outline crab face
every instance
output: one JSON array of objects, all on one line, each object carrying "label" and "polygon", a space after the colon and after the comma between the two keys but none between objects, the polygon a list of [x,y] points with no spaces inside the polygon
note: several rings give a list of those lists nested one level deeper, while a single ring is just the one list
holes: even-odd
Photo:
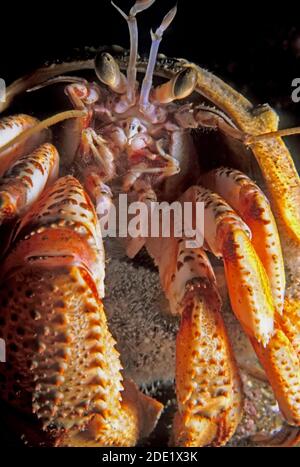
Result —
[{"label": "crab face", "polygon": [[[1,364],[1,397],[8,408],[13,406],[19,415],[19,424],[26,414],[32,417],[32,427],[25,430],[30,442],[37,443],[40,434],[52,444],[63,446],[132,446],[152,431],[162,410],[162,404],[140,392],[129,376],[139,385],[172,379],[175,326],[166,325],[166,318],[153,317],[153,328],[147,307],[154,300],[146,294],[142,313],[136,315],[125,339],[123,331],[132,316],[130,305],[124,302],[125,293],[108,293],[107,303],[113,334],[119,338],[120,358],[109,330],[103,306],[105,257],[99,220],[96,214],[108,210],[120,191],[148,205],[154,200],[203,203],[205,207],[205,248],[187,248],[184,238],[127,238],[127,255],[133,258],[145,246],[157,265],[162,288],[169,302],[169,311],[178,318],[179,328],[176,339],[176,384],[177,406],[170,443],[182,446],[225,445],[233,435],[242,417],[243,393],[238,368],[230,340],[240,350],[246,339],[250,341],[264,369],[284,417],[289,424],[272,442],[284,444],[296,443],[299,436],[300,412],[299,314],[300,222],[299,215],[300,183],[292,158],[280,137],[277,115],[267,105],[255,109],[249,101],[210,73],[187,61],[157,56],[159,41],[177,11],[172,8],[152,37],[152,46],[148,61],[137,57],[136,15],[153,4],[153,0],[137,1],[126,18],[131,36],[130,54],[118,49],[100,50],[94,60],[56,65],[19,80],[8,88],[6,106],[24,90],[39,89],[45,107],[50,83],[65,94],[72,108],[40,122],[26,115],[4,117],[0,124],[0,219],[9,236],[2,258],[0,300],[1,337],[7,342],[7,364]],[[223,319],[228,289],[231,307],[246,337],[242,337],[236,321],[229,335]],[[109,291],[122,268],[113,258],[105,288]],[[147,349],[154,357],[134,365]],[[138,274],[156,275],[142,266]],[[55,125],[52,135],[46,128]],[[80,76],[67,76],[75,70]]]}]

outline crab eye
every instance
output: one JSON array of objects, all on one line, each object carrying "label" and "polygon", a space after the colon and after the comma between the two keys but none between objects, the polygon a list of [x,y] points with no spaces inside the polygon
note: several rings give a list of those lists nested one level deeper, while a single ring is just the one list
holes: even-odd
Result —
[{"label": "crab eye", "polygon": [[197,84],[197,71],[192,68],[186,68],[175,77],[173,90],[174,98],[177,99],[183,99],[189,96],[194,90]]},{"label": "crab eye", "polygon": [[183,99],[189,96],[194,90],[197,84],[197,73],[195,69],[189,67],[184,69],[175,76],[169,81],[155,88],[152,94],[152,99],[157,102],[164,104],[172,102],[175,100]]},{"label": "crab eye", "polygon": [[97,54],[95,61],[95,70],[96,74],[100,81],[106,85],[114,91],[121,94],[126,90],[126,84],[125,77],[121,74],[120,69],[115,59],[109,53],[105,52]]}]

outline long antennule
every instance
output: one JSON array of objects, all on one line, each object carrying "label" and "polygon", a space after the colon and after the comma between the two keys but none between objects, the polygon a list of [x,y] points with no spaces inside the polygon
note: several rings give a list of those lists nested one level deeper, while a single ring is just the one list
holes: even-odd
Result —
[{"label": "long antennule", "polygon": [[293,127],[295,128],[283,129],[271,132],[261,134],[257,135],[247,135],[244,141],[246,145],[250,145],[253,144],[258,143],[266,139],[268,139],[276,137],[282,137],[300,134],[300,127]]},{"label": "long antennule", "polygon": [[149,8],[156,0],[137,0],[131,9],[129,15],[126,15],[112,0],[112,4],[123,17],[124,17],[128,24],[130,36],[130,56],[128,68],[127,73],[127,100],[130,105],[134,104],[135,100],[135,91],[137,71],[136,65],[138,53],[138,30],[136,16],[139,13]]},{"label": "long antennule", "polygon": [[83,118],[87,117],[87,112],[79,110],[69,110],[54,115],[38,123],[35,126],[28,129],[21,133],[11,140],[7,142],[7,143],[0,147],[0,154],[17,144],[47,128],[65,120],[73,118]]},{"label": "long antennule", "polygon": [[162,39],[163,34],[172,22],[176,15],[177,11],[177,5],[171,9],[164,18],[160,26],[155,33],[151,30],[152,43],[148,65],[145,77],[143,81],[141,92],[140,101],[140,107],[142,111],[146,112],[150,105],[149,98],[153,80],[153,76],[158,53],[160,43]]}]

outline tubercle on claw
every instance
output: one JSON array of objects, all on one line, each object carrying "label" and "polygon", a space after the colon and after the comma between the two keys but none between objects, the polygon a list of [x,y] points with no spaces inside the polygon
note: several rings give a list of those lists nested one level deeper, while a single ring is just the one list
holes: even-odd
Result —
[{"label": "tubercle on claw", "polygon": [[226,278],[232,307],[245,330],[248,335],[254,335],[256,339],[264,345],[266,345],[271,337],[274,327],[274,316],[275,310],[269,280],[257,254],[252,246],[250,241],[243,231],[233,230],[222,227],[219,231],[220,238],[222,238],[222,251]]},{"label": "tubercle on claw", "polygon": [[216,192],[229,203],[232,208],[238,213],[251,230],[251,241],[265,269],[269,279],[275,307],[277,312],[282,315],[286,282],[283,257],[280,240],[276,223],[270,207],[269,202],[264,194],[251,179],[239,171],[222,167],[206,174],[201,179],[205,186]]},{"label": "tubercle on claw", "polygon": [[[14,360],[13,372],[19,371],[19,393],[11,403],[21,411],[23,406],[29,407],[40,421],[44,432],[52,437],[56,446],[88,445],[93,446],[134,445],[143,433],[148,434],[153,428],[162,409],[161,404],[141,394],[131,381],[123,381],[121,361],[108,327],[101,298],[103,294],[104,257],[102,253],[101,234],[93,207],[78,181],[69,176],[57,181],[44,195],[35,208],[24,219],[14,238],[14,244],[6,259],[4,266],[6,280],[0,291],[3,306],[2,311],[6,321],[2,330],[4,337],[14,336],[7,355],[8,361]],[[8,378],[8,384],[1,390],[2,399],[9,400],[10,383],[13,379]],[[22,335],[15,329],[20,325],[12,317],[16,313],[22,323]],[[80,212],[73,212],[75,202],[86,215],[81,217]],[[18,289],[18,297],[9,292]],[[65,217],[62,222],[62,209]]]},{"label": "tubercle on claw", "polygon": [[300,371],[299,358],[291,342],[278,324],[268,344],[264,348],[255,340],[251,339],[254,348],[265,370],[281,410],[285,418],[289,424],[299,426],[300,420]]},{"label": "tubercle on claw", "polygon": [[203,202],[205,207],[204,216],[204,237],[212,252],[223,259],[231,303],[234,312],[248,334],[264,344],[268,343],[274,328],[274,305],[269,281],[263,266],[250,240],[251,234],[248,227],[242,220],[220,196],[201,186],[196,186],[188,189],[181,201]]},{"label": "tubercle on claw", "polygon": [[191,447],[212,445],[217,446],[224,445],[235,431],[242,414],[242,398],[241,385],[236,365],[221,314],[221,302],[212,268],[204,251],[200,249],[186,249],[183,239],[159,239],[162,246],[160,250],[157,240],[150,240],[146,243],[149,252],[154,258],[159,268],[161,282],[173,312],[180,316],[180,325],[176,340],[176,389],[178,408],[173,424],[171,445]]}]

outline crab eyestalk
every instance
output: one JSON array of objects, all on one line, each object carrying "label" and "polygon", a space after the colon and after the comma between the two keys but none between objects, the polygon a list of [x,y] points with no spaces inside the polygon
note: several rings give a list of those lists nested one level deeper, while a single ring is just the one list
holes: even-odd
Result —
[{"label": "crab eyestalk", "polygon": [[169,81],[155,88],[151,96],[153,100],[158,102],[164,104],[170,103],[176,100],[183,99],[191,95],[195,88],[197,84],[197,71],[190,67],[183,70],[175,76]]},{"label": "crab eyestalk", "polygon": [[127,88],[127,84],[125,76],[120,72],[120,69],[117,63],[112,56],[108,53],[101,53],[96,56],[95,63],[95,71],[100,81],[106,85],[113,91],[118,94],[124,94]]},{"label": "crab eyestalk", "polygon": [[154,71],[160,44],[163,37],[163,34],[170,25],[174,19],[176,15],[177,11],[177,5],[171,9],[164,18],[160,26],[155,33],[151,30],[152,44],[148,64],[146,74],[142,84],[141,92],[140,97],[140,108],[142,112],[147,113],[151,113],[151,105],[149,100],[150,92],[152,87]]}]

